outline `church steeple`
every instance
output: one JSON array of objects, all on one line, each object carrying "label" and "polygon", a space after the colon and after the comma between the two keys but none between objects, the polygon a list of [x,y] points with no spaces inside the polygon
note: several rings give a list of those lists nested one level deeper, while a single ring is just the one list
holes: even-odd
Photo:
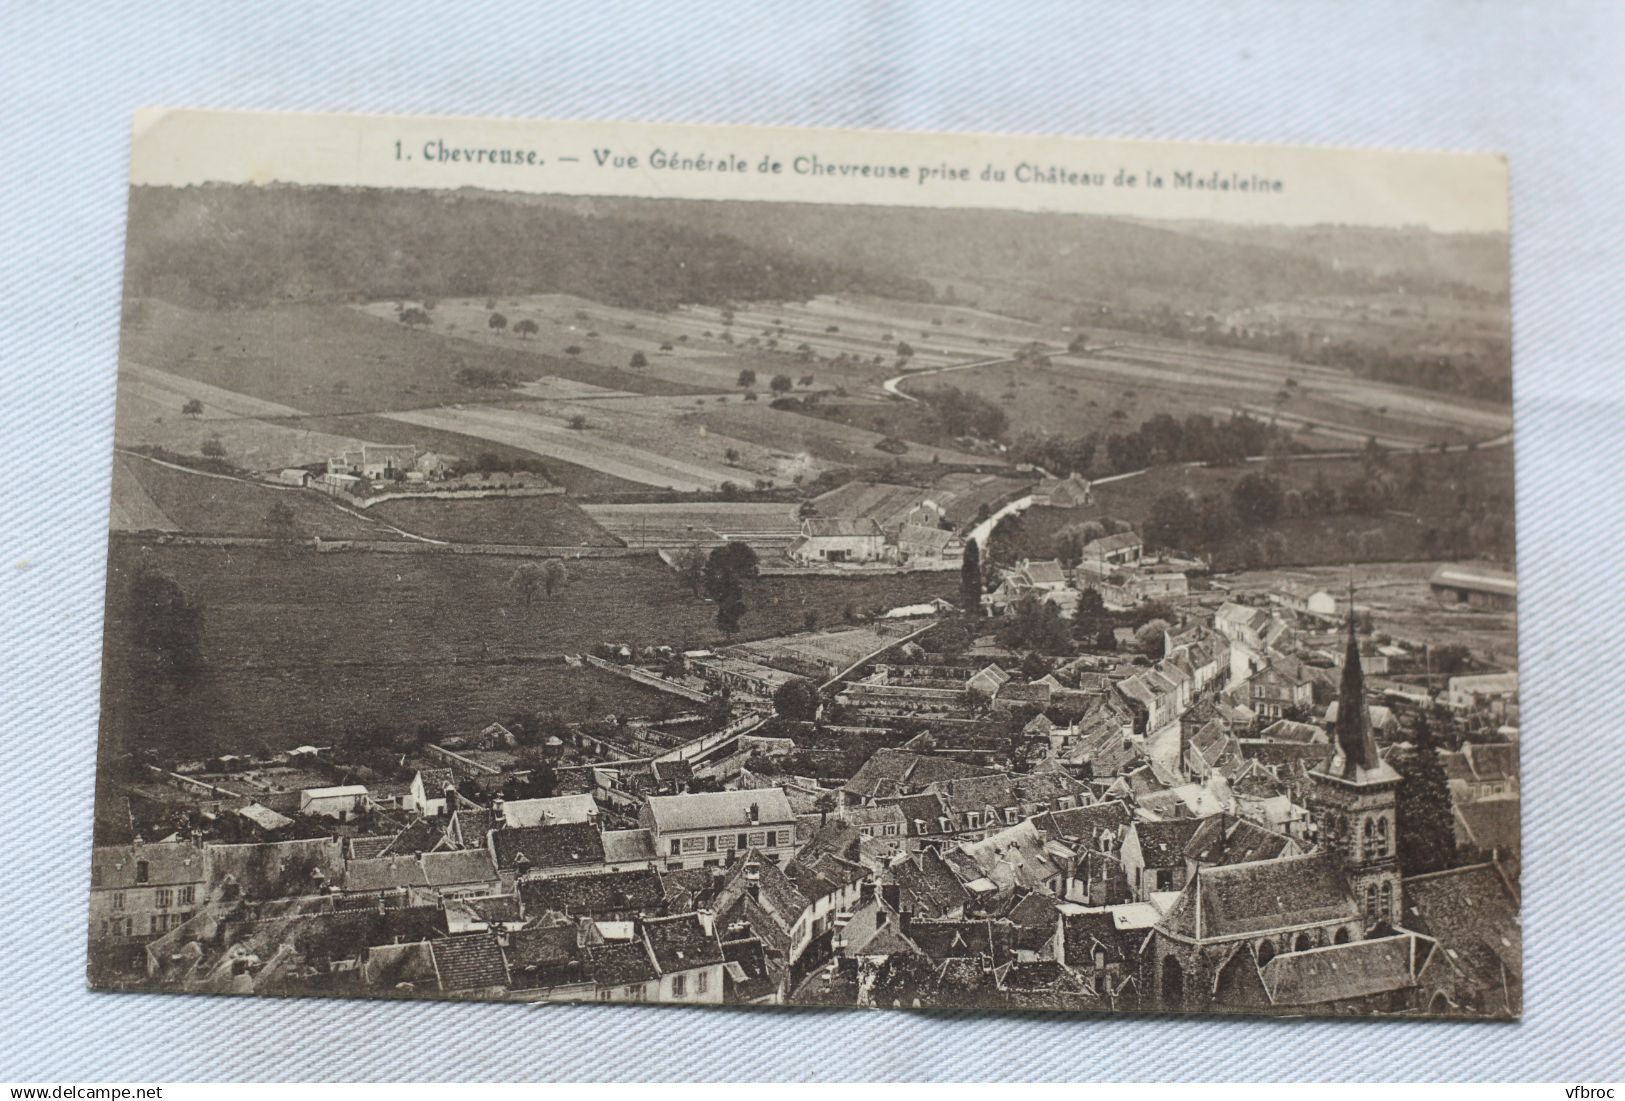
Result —
[{"label": "church steeple", "polygon": [[1366,927],[1373,928],[1394,923],[1402,911],[1402,888],[1397,858],[1397,818],[1396,791],[1402,776],[1380,756],[1372,727],[1355,624],[1354,591],[1351,578],[1349,593],[1348,641],[1343,668],[1337,717],[1332,733],[1332,756],[1321,766],[1311,770],[1307,800],[1319,844],[1342,855],[1351,890],[1364,911]]},{"label": "church steeple", "polygon": [[1337,719],[1333,733],[1336,752],[1331,765],[1332,774],[1353,780],[1362,770],[1378,770],[1383,765],[1373,733],[1368,705],[1365,696],[1363,671],[1356,631],[1353,584],[1351,580],[1349,591],[1348,639],[1341,681]]}]

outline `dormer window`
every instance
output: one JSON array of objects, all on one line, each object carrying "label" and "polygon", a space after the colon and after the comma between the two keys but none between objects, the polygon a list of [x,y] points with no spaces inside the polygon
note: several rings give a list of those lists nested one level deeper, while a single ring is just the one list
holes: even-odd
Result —
[{"label": "dormer window", "polygon": [[145,884],[149,882],[149,863],[144,860],[136,862],[135,880],[137,884]]}]

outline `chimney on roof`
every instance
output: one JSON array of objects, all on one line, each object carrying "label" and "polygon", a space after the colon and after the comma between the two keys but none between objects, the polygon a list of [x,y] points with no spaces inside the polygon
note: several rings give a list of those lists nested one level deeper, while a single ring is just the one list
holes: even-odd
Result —
[{"label": "chimney on roof", "polygon": [[753,901],[760,902],[760,882],[761,876],[759,864],[753,861],[746,865],[744,872],[744,880],[747,892]]},{"label": "chimney on roof", "polygon": [[754,802],[749,804],[747,815],[749,823],[754,825],[760,822],[760,809],[758,803]]}]

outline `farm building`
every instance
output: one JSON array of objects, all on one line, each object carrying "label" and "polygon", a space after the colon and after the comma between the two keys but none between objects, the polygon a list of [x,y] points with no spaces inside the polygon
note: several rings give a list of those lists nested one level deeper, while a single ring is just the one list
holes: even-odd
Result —
[{"label": "farm building", "polygon": [[310,471],[300,468],[281,469],[278,474],[278,479],[282,484],[301,487],[308,486],[315,476]]},{"label": "farm building", "polygon": [[795,679],[794,674],[749,660],[710,651],[690,651],[683,654],[686,671],[715,687],[770,699],[775,690],[788,681]]},{"label": "farm building", "polygon": [[1286,582],[1269,594],[1272,601],[1293,611],[1324,618],[1335,618],[1339,612],[1336,598],[1326,590],[1290,582]]},{"label": "farm building", "polygon": [[331,817],[343,821],[364,809],[368,801],[368,788],[360,785],[351,785],[305,789],[300,792],[299,812],[303,815]]},{"label": "farm building", "polygon": [[1143,552],[1143,544],[1141,538],[1133,532],[1120,532],[1093,540],[1083,546],[1079,568],[1102,574],[1121,567],[1136,565],[1140,562]]},{"label": "farm building", "polygon": [[1033,505],[1060,508],[1075,508],[1090,505],[1094,501],[1091,483],[1079,474],[1074,473],[1064,479],[1045,479],[1032,492]]},{"label": "farm building", "polygon": [[418,449],[411,445],[381,445],[367,444],[358,449],[349,449],[327,460],[327,473],[364,477],[371,480],[380,480],[404,477],[407,472],[415,470],[419,456]]},{"label": "farm building", "polygon": [[1467,710],[1487,703],[1516,700],[1519,690],[1519,676],[1515,671],[1506,673],[1458,676],[1449,678],[1445,699],[1448,706],[1460,710]]},{"label": "farm building", "polygon": [[905,524],[900,530],[897,537],[897,554],[900,562],[918,567],[932,566],[957,567],[962,563],[965,546],[964,540],[953,533],[932,525],[914,524]]},{"label": "farm building", "polygon": [[870,562],[879,560],[885,555],[886,539],[878,523],[871,519],[852,520],[839,518],[810,517],[803,520],[801,535],[787,547],[787,556],[804,563]]},{"label": "farm building", "polygon": [[1445,565],[1439,568],[1430,578],[1430,587],[1441,603],[1465,603],[1472,607],[1501,610],[1516,610],[1517,582],[1514,576],[1497,571],[1482,568]]}]

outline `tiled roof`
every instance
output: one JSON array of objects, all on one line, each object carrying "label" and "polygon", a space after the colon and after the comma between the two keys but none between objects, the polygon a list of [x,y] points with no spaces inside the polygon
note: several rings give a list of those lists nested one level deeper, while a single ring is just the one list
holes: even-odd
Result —
[{"label": "tiled roof", "polygon": [[430,942],[442,992],[472,991],[508,986],[508,973],[505,958],[495,936],[486,932],[444,938]]},{"label": "tiled roof", "polygon": [[1514,1015],[1521,1010],[1522,949],[1520,899],[1506,875],[1494,864],[1487,863],[1407,878],[1401,883],[1404,906],[1401,925],[1435,939],[1453,966],[1464,974],[1473,990],[1501,993],[1500,1006]]},{"label": "tiled roof", "polygon": [[[202,883],[205,878],[205,863],[203,851],[192,842],[166,842],[153,844],[98,846],[93,850],[94,882],[100,888],[124,889],[139,886],[165,886]],[[140,874],[143,863],[146,869],[144,879]]]},{"label": "tiled roof", "polygon": [[912,856],[901,856],[888,867],[885,874],[898,889],[898,910],[922,917],[940,917],[960,911],[971,895],[935,849],[927,848]]},{"label": "tiled roof", "polygon": [[1363,998],[1414,987],[1416,971],[1425,960],[1432,944],[1404,934],[1395,936],[1357,941],[1274,956],[1261,970],[1264,986],[1275,1006],[1306,1006]]},{"label": "tiled roof", "polygon": [[1506,855],[1519,853],[1521,846],[1521,799],[1514,795],[1488,797],[1469,803],[1457,803],[1454,808],[1454,819],[1458,843],[1487,852],[1494,851]]},{"label": "tiled roof", "polygon": [[660,877],[652,870],[562,876],[520,881],[518,891],[527,915],[533,917],[550,911],[572,916],[593,916],[612,913],[635,914],[656,914],[664,907],[665,897]]},{"label": "tiled roof", "polygon": [[1132,827],[1140,847],[1144,867],[1154,869],[1183,867],[1186,848],[1204,825],[1202,819],[1181,818],[1164,821],[1135,823]]},{"label": "tiled roof", "polygon": [[1184,851],[1186,858],[1204,866],[1241,863],[1278,858],[1294,848],[1294,842],[1289,838],[1242,818],[1221,814],[1201,820],[1198,829],[1187,844]]},{"label": "tiled roof", "polygon": [[644,921],[643,932],[653,958],[663,975],[723,962],[721,947],[715,932],[707,930],[696,913]]},{"label": "tiled roof", "polygon": [[1252,934],[1281,928],[1356,919],[1361,909],[1350,894],[1343,875],[1339,853],[1319,852],[1313,854],[1252,863],[1199,868],[1184,888],[1177,903],[1164,920],[1167,926],[1185,935],[1202,938]]},{"label": "tiled roof", "polygon": [[426,884],[432,887],[448,887],[493,882],[497,881],[499,877],[487,851],[479,849],[423,853],[420,858]]},{"label": "tiled roof", "polygon": [[443,842],[443,836],[437,824],[426,819],[419,819],[406,826],[395,835],[381,855],[412,855],[430,851]]},{"label": "tiled roof", "polygon": [[1074,911],[1065,912],[1062,919],[1064,960],[1073,968],[1088,968],[1093,966],[1093,953],[1097,946],[1106,953],[1106,963],[1123,963],[1137,956],[1137,939],[1144,935],[1133,930],[1121,929],[1110,911],[1098,909],[1080,912]]},{"label": "tiled roof", "polygon": [[865,799],[877,799],[912,794],[934,783],[959,778],[985,775],[994,770],[985,767],[966,764],[952,759],[924,755],[889,747],[875,751],[843,787],[845,791]]},{"label": "tiled roof", "polygon": [[783,791],[778,788],[740,790],[650,797],[647,804],[657,831],[662,833],[704,829],[748,828],[757,825],[794,824],[795,815]]},{"label": "tiled roof", "polygon": [[849,537],[880,538],[884,535],[874,519],[851,519],[839,517],[815,517],[807,517],[803,522],[803,535],[813,538],[844,538]]},{"label": "tiled roof", "polygon": [[602,835],[605,862],[609,864],[623,863],[655,859],[657,855],[652,834],[646,829],[606,830]]},{"label": "tiled roof", "polygon": [[645,943],[639,939],[628,943],[610,943],[586,948],[588,966],[593,981],[600,986],[632,985],[658,978],[659,973],[650,957]]},{"label": "tiled roof", "polygon": [[578,947],[578,938],[575,924],[568,924],[516,930],[509,934],[505,952],[512,986],[516,989],[536,989],[583,983],[589,978],[586,953]]},{"label": "tiled roof", "polygon": [[531,867],[552,867],[603,864],[604,851],[600,833],[595,826],[584,824],[561,825],[498,829],[491,835],[498,866],[505,869],[525,864]]},{"label": "tiled roof", "polygon": [[342,876],[343,865],[339,843],[329,838],[312,839],[258,844],[208,844],[203,848],[210,893],[219,898],[227,886],[235,886],[241,897],[248,899],[269,899],[293,897],[318,893],[323,884],[336,885]]}]

